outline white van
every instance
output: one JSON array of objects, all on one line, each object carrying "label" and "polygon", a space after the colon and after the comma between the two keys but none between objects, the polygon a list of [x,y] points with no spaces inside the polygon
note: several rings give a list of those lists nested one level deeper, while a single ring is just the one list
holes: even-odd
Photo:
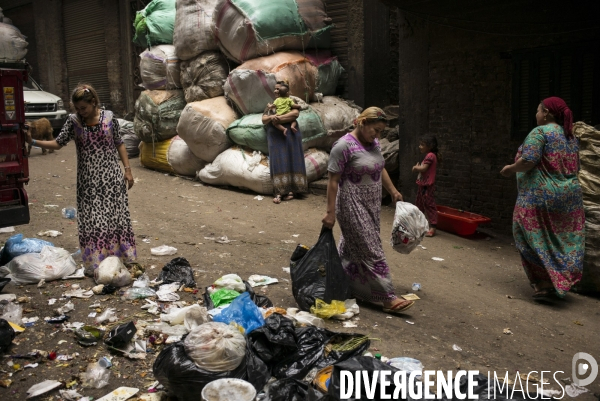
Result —
[{"label": "white van", "polygon": [[44,91],[30,76],[28,81],[23,84],[25,108],[25,116],[26,120],[31,121],[46,117],[50,122],[55,132],[61,129],[68,114],[64,107],[64,103],[60,97]]}]

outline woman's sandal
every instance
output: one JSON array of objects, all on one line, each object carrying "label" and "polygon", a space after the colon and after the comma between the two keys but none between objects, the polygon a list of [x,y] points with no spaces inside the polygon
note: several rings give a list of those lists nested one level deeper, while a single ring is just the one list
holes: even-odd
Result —
[{"label": "woman's sandal", "polygon": [[387,313],[397,314],[401,313],[405,311],[414,305],[414,301],[406,300],[402,300],[396,304],[391,308],[385,308],[385,306],[382,310]]},{"label": "woman's sandal", "polygon": [[535,299],[547,299],[553,297],[556,293],[554,288],[547,288],[545,289],[541,289],[535,292],[532,296]]},{"label": "woman's sandal", "polygon": [[425,236],[428,237],[434,237],[436,233],[436,230],[434,229],[430,229],[426,234]]},{"label": "woman's sandal", "polygon": [[281,195],[275,195],[277,196],[273,199],[273,203],[278,204],[280,204],[282,200],[281,197]]},{"label": "woman's sandal", "polygon": [[288,195],[284,196],[283,199],[284,201],[288,201],[294,199],[294,196],[292,192],[288,193]]}]

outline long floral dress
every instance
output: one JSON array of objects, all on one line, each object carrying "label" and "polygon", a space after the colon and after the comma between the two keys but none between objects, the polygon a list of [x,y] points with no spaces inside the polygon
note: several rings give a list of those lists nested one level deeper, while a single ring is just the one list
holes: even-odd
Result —
[{"label": "long floral dress", "polygon": [[584,225],[585,221],[581,188],[577,176],[579,167],[578,142],[574,137],[566,138],[562,127],[555,124],[549,124],[533,129],[519,149],[515,160],[521,158],[536,165],[531,170],[517,174],[518,196],[513,217],[513,232],[517,248],[521,254],[522,264],[531,283],[535,284],[551,282],[559,296],[563,297],[581,278],[585,243]]},{"label": "long floral dress", "polygon": [[396,298],[390,274],[390,270],[385,257],[380,238],[380,222],[382,183],[381,177],[385,163],[377,139],[370,147],[366,148],[350,134],[346,134],[333,145],[327,171],[341,174],[336,202],[336,218],[340,226],[342,234],[338,248],[344,270],[350,279],[352,294],[361,300],[374,303],[394,300]]},{"label": "long floral dress", "polygon": [[75,141],[77,156],[77,213],[79,241],[86,274],[91,275],[95,273],[99,263],[108,256],[114,255],[127,262],[137,259],[135,241],[129,213],[127,188],[123,173],[119,165],[117,147],[123,143],[117,120],[110,111],[101,110],[98,126],[88,126],[82,123],[75,113],[69,116],[56,140],[59,145],[64,146],[71,140]]}]

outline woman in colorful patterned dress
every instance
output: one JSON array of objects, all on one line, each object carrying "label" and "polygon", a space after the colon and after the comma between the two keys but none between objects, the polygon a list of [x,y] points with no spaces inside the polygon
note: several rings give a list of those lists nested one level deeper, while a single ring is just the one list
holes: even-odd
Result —
[{"label": "woman in colorful patterned dress", "polygon": [[562,298],[581,278],[584,252],[584,214],[582,193],[577,174],[579,168],[578,143],[572,132],[572,113],[563,100],[557,97],[550,97],[542,101],[538,107],[536,117],[538,126],[531,131],[519,149],[514,163],[503,168],[500,174],[507,176],[517,173],[518,196],[513,215],[513,232],[517,248],[521,255],[522,264],[534,291],[533,297],[537,299],[557,295]]},{"label": "woman in colorful patterned dress", "polygon": [[355,122],[355,129],[335,143],[331,152],[328,168],[329,176],[327,191],[327,212],[322,221],[325,227],[332,228],[337,218],[342,234],[338,248],[343,267],[350,280],[353,296],[364,301],[384,306],[383,311],[389,313],[401,313],[411,307],[415,302],[398,298],[395,294],[388,265],[383,250],[380,237],[380,220],[382,185],[390,194],[394,202],[401,201],[403,197],[394,186],[385,168],[385,162],[377,139],[386,126],[386,117],[382,110],[374,106],[363,111]]},{"label": "woman in colorful patterned dress", "polygon": [[[135,260],[136,256],[135,240],[130,219],[127,190],[131,188],[134,183],[124,142],[122,141],[117,120],[110,111],[99,109],[100,102],[95,90],[90,85],[79,85],[72,93],[71,100],[76,113],[69,116],[57,138],[50,141],[35,141],[28,135],[27,142],[45,149],[59,150],[71,140],[75,140],[77,155],[77,211],[79,242],[87,276],[94,274],[100,262],[108,256],[114,255],[126,262]],[[117,155],[123,163],[124,174],[119,165]]]}]

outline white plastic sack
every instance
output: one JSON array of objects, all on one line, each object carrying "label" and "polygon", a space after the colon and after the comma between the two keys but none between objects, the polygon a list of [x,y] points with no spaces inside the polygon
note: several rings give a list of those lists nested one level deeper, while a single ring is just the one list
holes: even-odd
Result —
[{"label": "white plastic sack", "polygon": [[187,104],[181,114],[177,128],[177,133],[188,145],[192,153],[205,162],[213,162],[217,156],[233,145],[226,133],[226,129],[231,123],[237,119],[237,114],[228,104],[224,96],[220,96],[213,98]]},{"label": "white plastic sack", "polygon": [[176,5],[176,13],[173,40],[177,56],[182,60],[188,60],[207,50],[217,50],[218,46],[211,29],[213,14],[216,4],[218,0],[177,0]]},{"label": "white plastic sack", "polygon": [[245,291],[245,285],[241,277],[236,274],[228,274],[221,277],[214,282],[214,285],[219,288],[224,288],[236,291],[241,293]]},{"label": "white plastic sack", "polygon": [[[233,147],[224,151],[211,163],[198,172],[198,179],[205,183],[213,185],[228,185],[243,189],[247,189],[260,194],[271,195],[274,190],[266,157],[257,152],[250,153],[237,147]],[[305,164],[307,175],[307,182],[312,182],[321,178],[327,171],[327,165],[329,156],[326,152],[310,148],[305,154]]]},{"label": "white plastic sack", "polygon": [[430,227],[424,214],[413,204],[405,202],[397,202],[392,231],[391,240],[391,244],[396,251],[404,254],[408,254],[417,247],[424,237]]},{"label": "white plastic sack", "polygon": [[181,88],[180,71],[180,61],[175,54],[175,49],[173,45],[159,45],[146,50],[140,54],[140,73],[144,88],[148,90],[155,90],[174,89]]},{"label": "white plastic sack", "polygon": [[110,256],[103,260],[95,271],[94,276],[97,284],[112,285],[116,287],[122,287],[130,284],[132,281],[131,275],[121,260],[121,259],[116,256]]},{"label": "white plastic sack", "polygon": [[218,372],[231,371],[237,368],[245,358],[246,344],[246,340],[239,330],[232,326],[217,322],[211,322],[200,325],[191,331],[184,341],[184,348],[188,356],[196,365],[202,369],[213,372]]},{"label": "white plastic sack", "polygon": [[21,34],[20,30],[14,26],[6,23],[0,23],[0,61],[5,62],[16,62],[24,59],[27,52],[27,42],[25,36]]},{"label": "white plastic sack", "polygon": [[18,285],[25,284],[38,284],[43,278],[46,282],[59,279],[72,274],[77,270],[77,266],[70,253],[65,249],[54,247],[44,246],[39,254],[35,253],[31,253],[18,256],[11,260],[6,266],[10,272],[9,278],[11,278],[13,283]]}]

